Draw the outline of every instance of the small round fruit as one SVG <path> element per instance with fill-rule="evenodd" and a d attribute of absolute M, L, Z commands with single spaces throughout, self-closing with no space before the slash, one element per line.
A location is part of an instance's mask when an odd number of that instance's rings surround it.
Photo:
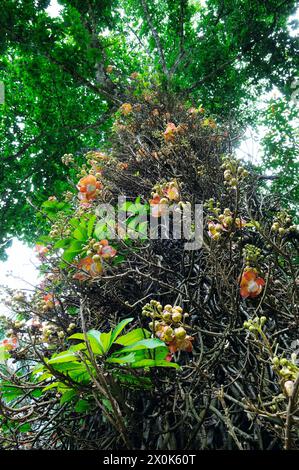
<path fill-rule="evenodd" d="M 171 319 L 172 317 L 172 321 L 175 323 L 179 323 L 182 319 L 182 315 L 181 313 L 177 311 L 178 312 L 173 313 Z"/>
<path fill-rule="evenodd" d="M 183 327 L 179 327 L 174 330 L 175 337 L 178 339 L 184 339 L 186 336 L 186 331 Z"/>

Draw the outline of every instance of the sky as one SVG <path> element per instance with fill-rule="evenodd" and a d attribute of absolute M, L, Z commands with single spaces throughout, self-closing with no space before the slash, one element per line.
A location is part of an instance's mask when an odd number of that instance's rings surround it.
<path fill-rule="evenodd" d="M 38 262 L 33 250 L 15 238 L 11 247 L 7 251 L 8 261 L 0 263 L 0 315 L 8 311 L 1 300 L 1 294 L 3 297 L 3 288 L 1 291 L 1 286 L 5 285 L 11 288 L 20 289 L 30 289 L 39 282 L 37 266 Z M 258 134 L 248 129 L 245 135 L 242 143 L 237 153 L 240 158 L 248 159 L 253 163 L 258 163 L 260 160 L 261 149 L 259 142 L 262 135 L 261 130 Z M 48 14 L 53 17 L 58 16 L 62 7 L 58 4 L 56 0 L 53 0 L 47 10 Z M 299 8 L 296 17 L 299 20 Z"/>
<path fill-rule="evenodd" d="M 38 284 L 38 277 L 39 273 L 37 269 L 38 264 L 38 260 L 33 250 L 16 239 L 13 239 L 12 246 L 7 250 L 8 260 L 5 262 L 0 263 L 0 286 L 6 286 L 15 289 L 27 289 L 32 290 L 34 286 Z M 0 315 L 7 313 L 7 309 L 0 299 Z M 6 295 L 4 290 L 0 288 L 0 294 L 4 299 Z"/>

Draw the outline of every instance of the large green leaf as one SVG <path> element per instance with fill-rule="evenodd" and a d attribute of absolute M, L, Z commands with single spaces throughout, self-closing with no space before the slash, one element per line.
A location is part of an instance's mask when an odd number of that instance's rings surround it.
<path fill-rule="evenodd" d="M 180 367 L 178 364 L 164 360 L 144 359 L 143 360 L 135 362 L 130 366 L 134 368 L 157 367 L 163 367 L 174 368 L 179 369 Z"/>
<path fill-rule="evenodd" d="M 124 329 L 126 325 L 132 321 L 133 321 L 133 318 L 129 318 L 122 320 L 114 329 L 112 332 L 111 339 L 111 343 L 113 343 L 119 335 L 123 329 Z"/>
<path fill-rule="evenodd" d="M 60 399 L 60 404 L 63 405 L 65 403 L 72 401 L 77 395 L 77 391 L 73 389 L 69 389 L 65 392 L 64 392 Z"/>
<path fill-rule="evenodd" d="M 165 343 L 162 341 L 156 338 L 150 338 L 146 339 L 143 339 L 132 344 L 113 354 L 115 354 L 120 353 L 135 351 L 146 349 L 153 349 L 158 348 L 165 347 Z"/>
<path fill-rule="evenodd" d="M 148 330 L 140 328 L 136 328 L 128 333 L 116 339 L 115 343 L 125 346 L 128 346 L 137 342 L 138 341 L 143 340 L 141 339 L 149 338 L 151 334 Z"/>
<path fill-rule="evenodd" d="M 88 222 L 87 227 L 87 235 L 89 239 L 92 236 L 94 227 L 96 221 L 96 217 L 95 215 L 91 215 Z"/>
<path fill-rule="evenodd" d="M 126 364 L 132 364 L 135 360 L 135 353 L 132 352 L 124 356 L 116 357 L 111 357 L 106 360 L 107 363 Z"/>
<path fill-rule="evenodd" d="M 65 351 L 63 352 L 58 354 L 53 357 L 49 360 L 48 359 L 48 364 L 64 363 L 68 362 L 72 362 L 76 361 L 77 358 L 74 352 L 69 351 Z"/>

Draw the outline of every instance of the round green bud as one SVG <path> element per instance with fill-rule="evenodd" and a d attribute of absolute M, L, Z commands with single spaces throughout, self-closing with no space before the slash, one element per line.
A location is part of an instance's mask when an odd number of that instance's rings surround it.
<path fill-rule="evenodd" d="M 286 366 L 288 364 L 288 360 L 286 358 L 282 358 L 281 360 L 280 358 L 280 365 L 282 366 Z"/>

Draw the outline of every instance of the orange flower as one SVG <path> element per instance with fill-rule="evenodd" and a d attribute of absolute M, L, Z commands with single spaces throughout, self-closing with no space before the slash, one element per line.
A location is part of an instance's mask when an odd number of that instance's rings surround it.
<path fill-rule="evenodd" d="M 54 296 L 51 294 L 47 294 L 43 296 L 43 299 L 45 303 L 45 307 L 47 307 L 47 309 L 52 309 L 57 302 L 54 302 Z"/>
<path fill-rule="evenodd" d="M 155 195 L 149 202 L 151 207 L 151 213 L 152 217 L 157 218 L 163 216 L 161 215 L 165 215 L 167 207 L 167 204 L 161 203 L 161 198 L 159 195 Z"/>
<path fill-rule="evenodd" d="M 98 253 L 102 258 L 106 260 L 115 256 L 117 252 L 118 251 L 111 246 L 110 247 L 108 240 L 102 240 L 99 242 L 101 246 L 100 246 Z"/>
<path fill-rule="evenodd" d="M 89 277 L 96 277 L 100 275 L 102 273 L 103 269 L 101 261 L 95 261 L 90 257 L 85 257 L 78 262 L 77 267 L 80 271 L 73 276 L 73 278 L 77 280 L 82 281 L 89 279 Z"/>
<path fill-rule="evenodd" d="M 137 79 L 139 77 L 139 73 L 137 72 L 133 72 L 130 76 L 131 79 Z"/>
<path fill-rule="evenodd" d="M 257 271 L 253 268 L 248 268 L 243 272 L 242 277 L 240 283 L 240 295 L 244 298 L 253 298 L 259 295 L 260 294 L 265 283 L 264 279 L 260 277 L 258 277 Z"/>
<path fill-rule="evenodd" d="M 18 346 L 18 338 L 15 336 L 16 337 L 6 338 L 2 341 L 2 345 L 4 348 L 4 350 L 9 351 L 15 350 Z"/>
<path fill-rule="evenodd" d="M 96 177 L 92 175 L 88 175 L 80 179 L 80 180 L 77 185 L 77 189 L 79 190 L 79 194 L 78 196 L 80 200 L 84 203 L 88 203 L 96 198 L 97 190 L 101 188 L 102 187 L 101 182 L 97 181 Z"/>
<path fill-rule="evenodd" d="M 168 344 L 169 351 L 172 353 L 174 353 L 179 350 L 183 351 L 190 352 L 192 351 L 193 347 L 192 343 L 194 339 L 192 336 L 186 336 L 186 337 L 182 339 L 178 339 L 176 338 Z"/>
<path fill-rule="evenodd" d="M 123 115 L 127 115 L 131 113 L 133 109 L 131 104 L 129 103 L 124 103 L 120 108 L 121 111 Z"/>
<path fill-rule="evenodd" d="M 43 245 L 36 244 L 35 246 L 35 250 L 37 253 L 38 257 L 43 258 L 49 251 L 49 249 Z"/>
<path fill-rule="evenodd" d="M 180 194 L 178 189 L 175 185 L 171 185 L 173 186 L 166 188 L 164 192 L 167 197 L 170 201 L 178 201 L 180 198 Z"/>
<path fill-rule="evenodd" d="M 176 134 L 177 129 L 176 125 L 173 123 L 168 123 L 166 129 L 164 133 L 164 138 L 166 142 L 170 142 L 174 141 L 175 137 L 175 132 Z"/>
<path fill-rule="evenodd" d="M 220 223 L 209 222 L 208 225 L 208 234 L 212 239 L 219 240 L 221 233 L 224 229 L 223 225 L 219 224 Z"/>

